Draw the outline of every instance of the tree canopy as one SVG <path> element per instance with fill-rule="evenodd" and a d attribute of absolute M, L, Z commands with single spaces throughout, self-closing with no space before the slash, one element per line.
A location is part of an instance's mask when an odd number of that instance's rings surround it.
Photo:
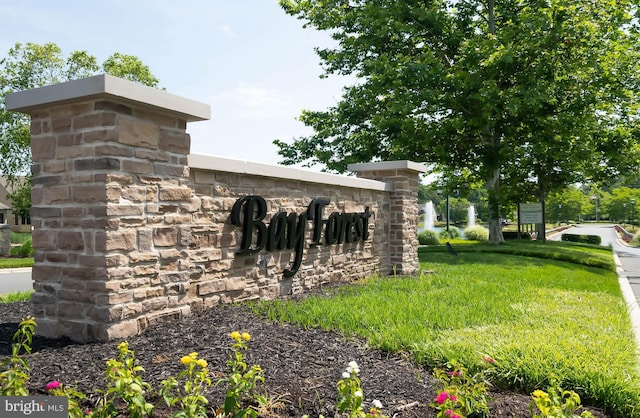
<path fill-rule="evenodd" d="M 100 67 L 97 63 L 97 59 L 85 51 L 74 51 L 65 58 L 60 48 L 54 42 L 42 45 L 31 43 L 24 44 L 16 43 L 0 61 L 0 174 L 6 177 L 9 192 L 8 197 L 12 201 L 14 213 L 28 214 L 31 206 L 30 192 L 31 188 L 31 157 L 29 119 L 26 115 L 5 110 L 5 96 L 10 93 L 92 76 L 100 72 L 107 73 L 152 87 L 158 87 L 159 81 L 143 63 L 135 56 L 114 53 Z"/>
<path fill-rule="evenodd" d="M 279 0 L 285 11 L 317 29 L 330 31 L 338 46 L 318 50 L 326 75 L 351 74 L 359 80 L 345 89 L 341 101 L 324 111 L 304 110 L 299 118 L 315 132 L 292 142 L 274 141 L 285 164 L 320 164 L 332 171 L 344 172 L 349 163 L 379 160 L 407 159 L 433 163 L 448 175 L 447 182 L 454 186 L 460 173 L 463 182 L 483 181 L 489 195 L 490 241 L 501 241 L 500 216 L 501 194 L 521 195 L 525 184 L 535 184 L 537 196 L 544 198 L 549 192 L 573 182 L 638 166 L 637 98 L 640 60 L 637 23 L 633 18 L 639 0 L 506 0 L 498 2 L 491 0 Z"/>

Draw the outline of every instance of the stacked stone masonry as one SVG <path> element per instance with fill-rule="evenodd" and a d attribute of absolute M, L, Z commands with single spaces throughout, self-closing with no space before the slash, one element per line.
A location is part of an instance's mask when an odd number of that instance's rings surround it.
<path fill-rule="evenodd" d="M 279 297 L 301 293 L 327 283 L 357 280 L 377 274 L 417 273 L 418 170 L 411 168 L 353 170 L 362 178 L 380 180 L 386 187 L 357 187 L 223 169 L 201 163 L 220 160 L 203 158 L 194 166 L 189 164 L 190 136 L 186 133 L 187 117 L 182 113 L 155 105 L 108 94 L 94 95 L 14 107 L 31 115 L 31 125 L 34 181 L 32 199 L 33 244 L 35 251 L 33 307 L 40 335 L 56 338 L 65 336 L 77 341 L 109 340 L 134 335 L 162 321 L 175 320 L 218 304 Z M 370 211 L 367 240 L 335 245 L 309 245 L 311 228 L 307 227 L 301 267 L 291 278 L 282 273 L 292 265 L 295 250 L 267 251 L 238 255 L 241 232 L 230 220 L 231 209 L 239 198 L 252 195 L 263 197 L 267 204 L 266 221 L 279 212 L 302 214 L 313 199 L 328 199 L 325 215 L 333 212 L 348 213 Z"/>
<path fill-rule="evenodd" d="M 9 256 L 11 252 L 11 229 L 10 225 L 6 224 L 0 224 L 0 256 Z"/>

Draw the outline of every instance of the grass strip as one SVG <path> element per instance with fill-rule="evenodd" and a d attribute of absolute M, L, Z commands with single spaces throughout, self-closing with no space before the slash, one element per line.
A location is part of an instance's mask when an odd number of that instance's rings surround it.
<path fill-rule="evenodd" d="M 31 257 L 27 257 L 23 258 L 0 258 L 0 269 L 15 268 L 32 267 L 34 263 L 34 259 Z"/>
<path fill-rule="evenodd" d="M 6 294 L 0 294 L 0 303 L 10 303 L 15 302 L 30 301 L 33 291 L 29 290 L 27 291 L 22 291 L 14 292 Z"/>

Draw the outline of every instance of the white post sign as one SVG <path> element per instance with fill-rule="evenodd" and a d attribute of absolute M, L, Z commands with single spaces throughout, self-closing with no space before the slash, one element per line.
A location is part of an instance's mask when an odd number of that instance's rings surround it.
<path fill-rule="evenodd" d="M 542 203 L 520 203 L 520 224 L 542 224 Z"/>

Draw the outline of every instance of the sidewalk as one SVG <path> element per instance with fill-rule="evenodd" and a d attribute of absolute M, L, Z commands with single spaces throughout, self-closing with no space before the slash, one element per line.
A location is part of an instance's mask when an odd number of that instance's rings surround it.
<path fill-rule="evenodd" d="M 635 335 L 636 343 L 640 351 L 640 304 L 639 306 L 640 295 L 632 289 L 632 287 L 625 271 L 622 266 L 620 259 L 616 251 L 614 249 L 614 259 L 616 263 L 616 269 L 618 276 L 619 285 L 628 309 L 633 331 Z"/>

